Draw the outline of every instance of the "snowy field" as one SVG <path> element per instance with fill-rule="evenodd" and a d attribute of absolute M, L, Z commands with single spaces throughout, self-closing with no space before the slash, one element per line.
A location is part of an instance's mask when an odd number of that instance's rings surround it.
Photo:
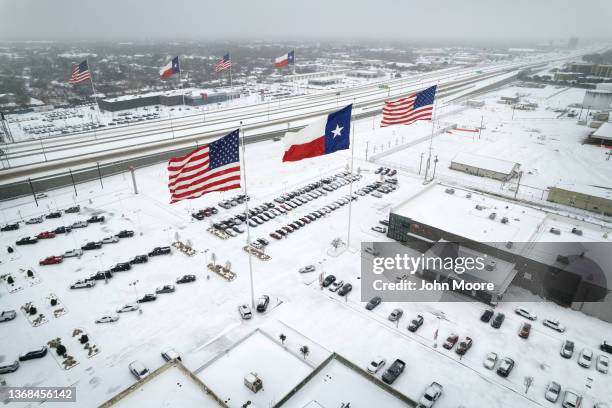
<path fill-rule="evenodd" d="M 269 294 L 272 307 L 248 321 L 241 320 L 236 306 L 250 302 L 248 257 L 243 250 L 246 233 L 223 241 L 207 231 L 210 223 L 243 211 L 242 207 L 222 210 L 211 220 L 195 221 L 189 213 L 237 195 L 238 191 L 211 194 L 196 200 L 169 205 L 165 163 L 136 170 L 140 194 L 134 195 L 128 173 L 104 179 L 104 190 L 97 181 L 77 186 L 78 197 L 70 187 L 50 192 L 37 208 L 29 197 L 1 203 L 1 223 L 24 219 L 80 203 L 82 212 L 0 233 L 0 275 L 12 274 L 15 285 L 0 282 L 0 310 L 16 309 L 18 318 L 1 324 L 1 362 L 13 361 L 20 354 L 59 337 L 78 362 L 66 370 L 52 349 L 45 358 L 22 362 L 17 372 L 1 375 L 8 385 L 76 385 L 78 406 L 97 406 L 135 382 L 127 366 L 136 359 L 152 370 L 164 364 L 159 352 L 171 346 L 181 354 L 184 364 L 220 394 L 225 390 L 224 375 L 233 375 L 240 380 L 252 364 L 262 366 L 265 355 L 289 369 L 286 380 L 302 377 L 334 350 L 364 369 L 376 354 L 390 362 L 400 357 L 408 366 L 392 387 L 415 400 L 433 380 L 445 386 L 436 408 L 555 406 L 544 399 L 544 389 L 551 379 L 585 394 L 586 408 L 597 402 L 612 404 L 610 376 L 578 366 L 576 353 L 570 361 L 558 356 L 563 339 L 575 340 L 577 353 L 585 346 L 599 354 L 598 345 L 604 338 L 612 339 L 612 324 L 548 303 L 534 302 L 528 306 L 541 318 L 559 319 L 569 330 L 561 335 L 535 322 L 528 341 L 516 336 L 523 319 L 512 312 L 516 304 L 502 303 L 496 307 L 508 317 L 499 331 L 478 320 L 485 306 L 478 303 L 384 303 L 373 311 L 366 311 L 360 297 L 360 241 L 389 241 L 371 228 L 387 217 L 392 206 L 413 200 L 421 216 L 444 211 L 450 195 L 425 185 L 417 172 L 420 153 L 426 151 L 427 142 L 421 142 L 383 158 L 398 167 L 399 189 L 379 199 L 368 194 L 353 202 L 350 249 L 338 254 L 329 251 L 332 239 L 340 237 L 347 241 L 348 206 L 344 206 L 276 242 L 267 234 L 350 193 L 348 184 L 251 230 L 251 238 L 264 237 L 272 241 L 266 250 L 271 260 L 253 259 L 255 295 Z M 446 132 L 434 138 L 433 149 L 440 159 L 436 174 L 453 175 L 448 163 L 459 150 L 519 161 L 526 171 L 524 182 L 542 189 L 561 177 L 577 182 L 607 185 L 610 176 L 601 148 L 579 144 L 587 129 L 546 109 L 581 101 L 580 91 L 569 90 L 547 99 L 558 89 L 535 90 L 509 87 L 499 92 L 530 92 L 541 106 L 534 112 L 516 112 L 512 122 L 510 108 L 495 103 L 500 93 L 488 94 L 485 109 L 451 107 L 440 121 L 478 127 L 482 115 L 486 126 L 480 140 Z M 281 163 L 283 144 L 267 141 L 246 146 L 250 207 L 269 201 L 281 194 L 345 170 L 350 164 L 350 150 L 291 164 Z M 354 191 L 380 178 L 373 172 L 379 165 L 364 161 L 367 146 L 383 145 L 384 150 L 430 134 L 431 124 L 372 131 L 372 119 L 355 123 L 355 167 L 364 177 L 353 185 Z M 177 239 L 191 242 L 197 253 L 190 257 L 173 248 L 171 256 L 158 256 L 86 289 L 69 290 L 69 284 L 159 246 L 168 245 Z M 160 294 L 156 301 L 139 305 L 142 312 L 121 313 L 117 322 L 97 324 L 93 321 L 185 274 L 196 274 L 196 282 L 176 285 L 176 293 Z M 262 355 L 242 354 L 238 348 L 207 367 L 207 363 L 258 327 L 275 339 L 284 332 L 291 355 L 277 344 L 261 345 Z M 38 261 L 126 229 L 134 230 L 136 235 L 55 265 L 39 266 Z M 88 218 L 93 214 L 105 215 L 105 221 L 27 246 L 18 246 L 11 255 L 4 249 L 20 238 Z M 555 222 L 572 225 L 576 221 L 561 217 L 551 222 L 546 213 L 531 207 L 523 214 L 516 207 L 519 228 L 514 237 L 538 239 L 537 223 Z M 317 285 L 317 274 L 298 274 L 298 268 L 310 264 L 353 285 L 353 290 L 346 299 Z M 474 345 L 461 360 L 455 352 L 433 347 L 433 336 L 440 323 L 439 342 L 452 332 L 473 337 Z M 513 358 L 517 364 L 507 379 L 483 367 L 483 359 L 490 350 Z M 220 265 L 229 260 L 238 277 L 230 283 L 205 268 L 213 254 Z M 89 357 L 73 336 L 75 329 L 85 331 L 100 351 Z M 20 307 L 31 301 L 47 318 L 35 328 Z M 290 386 L 279 380 L 266 396 L 267 402 L 277 401 Z M 419 312 L 426 321 L 416 334 L 406 330 L 408 321 Z M 52 293 L 63 303 L 65 313 L 55 318 L 48 300 Z M 386 318 L 395 307 L 404 308 L 404 317 L 397 326 Z M 304 390 L 324 396 L 326 386 L 317 378 Z M 476 216 L 472 214 L 454 226 L 468 232 Z M 307 343 L 313 352 L 302 362 L 297 349 Z M 460 173 L 455 181 L 472 180 L 488 185 L 484 180 Z M 525 393 L 524 376 L 534 376 L 533 386 Z M 149 406 L 164 406 L 161 400 L 146 401 Z M 34 270 L 35 280 L 19 270 Z M 592 388 L 585 389 L 586 377 L 592 378 Z M 486 198 L 487 205 L 500 205 L 497 200 Z M 457 193 L 451 200 L 468 200 Z"/>

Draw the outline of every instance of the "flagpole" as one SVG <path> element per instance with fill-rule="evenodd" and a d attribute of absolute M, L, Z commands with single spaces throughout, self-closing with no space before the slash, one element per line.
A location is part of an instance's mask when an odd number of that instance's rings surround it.
<path fill-rule="evenodd" d="M 435 125 L 435 121 L 437 113 L 437 103 L 438 101 L 437 94 L 439 86 L 439 81 L 437 81 L 436 88 L 436 94 L 434 97 L 434 107 L 432 115 L 432 125 L 430 139 L 429 148 L 429 152 L 425 171 L 424 176 L 424 180 L 426 183 L 431 163 L 431 158 L 433 145 L 433 141 Z"/>
<path fill-rule="evenodd" d="M 229 68 L 230 86 L 230 106 L 233 98 L 232 92 L 233 93 L 232 73 L 232 67 L 231 58 L 231 54 L 228 53 L 230 65 Z"/>
<path fill-rule="evenodd" d="M 246 166 L 246 156 L 245 141 L 244 132 L 242 128 L 242 121 L 240 121 L 240 125 L 239 132 L 242 136 L 241 135 L 242 145 L 242 163 L 244 183 L 245 205 L 246 226 L 247 236 L 247 245 L 248 259 L 249 269 L 250 285 L 251 303 L 251 307 L 254 308 L 255 306 L 254 295 L 254 284 L 253 280 L 252 259 L 251 249 L 250 228 L 250 218 L 249 213 L 247 185 Z"/>
<path fill-rule="evenodd" d="M 182 104 L 185 105 L 184 94 L 183 90 L 182 89 L 182 71 L 180 61 L 179 59 L 179 83 L 182 96 Z"/>
<path fill-rule="evenodd" d="M 100 113 L 97 99 L 96 92 L 93 80 L 93 71 L 91 67 L 89 65 L 88 59 L 86 59 L 86 61 L 87 67 L 90 73 L 90 81 L 92 89 L 92 93 L 94 98 L 95 103 L 97 112 L 98 112 L 98 121 L 99 119 L 99 113 Z M 97 139 L 97 136 L 96 127 L 94 127 L 94 138 Z"/>
<path fill-rule="evenodd" d="M 349 203 L 348 219 L 347 236 L 347 249 L 351 248 L 350 247 L 350 242 L 351 222 L 352 212 L 353 190 L 353 185 L 354 153 L 355 140 L 354 129 L 354 122 L 351 121 L 351 134 L 352 138 L 351 149 L 351 181 L 349 187 L 349 196 L 350 194 Z"/>

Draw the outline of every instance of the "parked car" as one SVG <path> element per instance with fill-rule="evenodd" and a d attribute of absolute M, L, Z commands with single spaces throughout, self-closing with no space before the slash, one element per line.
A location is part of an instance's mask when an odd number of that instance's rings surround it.
<path fill-rule="evenodd" d="M 264 295 L 259 298 L 256 309 L 258 313 L 259 312 L 262 313 L 266 311 L 268 307 L 270 300 L 269 296 L 268 295 Z"/>
<path fill-rule="evenodd" d="M 79 280 L 71 285 L 70 288 L 71 289 L 88 288 L 90 288 L 95 286 L 95 281 L 89 280 Z"/>
<path fill-rule="evenodd" d="M 110 269 L 111 272 L 118 272 L 127 271 L 131 269 L 131 266 L 129 262 L 121 262 L 123 263 L 118 263 L 112 267 Z"/>
<path fill-rule="evenodd" d="M 133 237 L 134 235 L 134 231 L 130 230 L 123 230 L 116 234 L 116 236 L 120 238 L 124 238 Z"/>
<path fill-rule="evenodd" d="M 129 364 L 129 369 L 130 371 L 138 380 L 142 380 L 144 378 L 149 375 L 149 369 L 144 366 L 141 362 L 137 361 L 134 361 Z"/>
<path fill-rule="evenodd" d="M 574 342 L 566 339 L 562 344 L 560 355 L 565 358 L 569 359 L 573 356 L 574 348 Z"/>
<path fill-rule="evenodd" d="M 27 245 L 34 244 L 38 242 L 38 239 L 35 237 L 24 237 L 16 241 L 16 245 L 20 246 L 23 245 Z"/>
<path fill-rule="evenodd" d="M 19 355 L 19 361 L 23 361 L 45 357 L 47 353 L 47 348 L 46 346 L 42 346 L 42 347 L 23 353 Z"/>
<path fill-rule="evenodd" d="M 522 323 L 518 334 L 520 338 L 526 339 L 529 337 L 532 325 L 528 323 Z"/>
<path fill-rule="evenodd" d="M 499 329 L 502 325 L 505 319 L 505 315 L 501 312 L 496 315 L 491 323 L 491 326 L 494 328 Z"/>
<path fill-rule="evenodd" d="M 608 353 L 612 354 L 612 344 L 604 340 L 601 344 L 600 346 L 600 350 L 605 352 Z"/>
<path fill-rule="evenodd" d="M 52 231 L 56 234 L 66 234 L 70 232 L 72 228 L 64 226 L 60 226 L 56 228 Z"/>
<path fill-rule="evenodd" d="M 389 313 L 388 320 L 394 322 L 400 320 L 403 315 L 403 310 L 399 308 L 395 308 L 390 314 Z"/>
<path fill-rule="evenodd" d="M 43 231 L 36 235 L 36 238 L 39 239 L 50 239 L 55 237 L 56 236 L 54 232 L 47 231 Z"/>
<path fill-rule="evenodd" d="M 343 286 L 344 282 L 343 280 L 336 280 L 330 285 L 328 289 L 332 292 L 336 292 Z"/>
<path fill-rule="evenodd" d="M 99 223 L 104 222 L 105 218 L 104 216 L 93 215 L 88 219 L 87 220 L 88 223 Z"/>
<path fill-rule="evenodd" d="M 145 294 L 144 296 L 137 300 L 137 303 L 142 303 L 154 301 L 156 300 L 157 296 L 154 294 L 148 293 L 150 294 Z"/>
<path fill-rule="evenodd" d="M 54 211 L 56 212 L 52 212 L 48 214 L 47 214 L 45 218 L 50 219 L 60 218 L 62 215 L 63 214 L 59 211 Z"/>
<path fill-rule="evenodd" d="M 150 257 L 154 256 L 170 254 L 171 252 L 171 248 L 167 246 L 163 247 L 156 247 L 147 255 Z"/>
<path fill-rule="evenodd" d="M 483 364 L 484 367 L 490 370 L 494 369 L 498 359 L 498 355 L 497 354 L 493 352 L 489 352 L 486 356 L 484 361 Z"/>
<path fill-rule="evenodd" d="M 89 277 L 89 280 L 105 280 L 110 279 L 113 277 L 113 273 L 110 271 L 100 271 L 94 274 Z"/>
<path fill-rule="evenodd" d="M 78 222 L 74 222 L 70 227 L 72 229 L 82 228 L 86 228 L 88 225 L 89 224 L 85 221 L 76 221 Z"/>
<path fill-rule="evenodd" d="M 439 399 L 442 394 L 443 390 L 443 386 L 436 382 L 432 382 L 426 389 L 423 394 L 420 398 L 418 403 L 417 408 L 430 408 L 434 406 L 435 402 Z"/>
<path fill-rule="evenodd" d="M 25 224 L 38 224 L 43 222 L 43 217 L 41 216 L 37 217 L 35 217 L 27 220 L 26 219 Z"/>
<path fill-rule="evenodd" d="M 457 334 L 453 333 L 451 333 L 447 338 L 445 342 L 443 343 L 443 347 L 446 349 L 451 350 L 457 342 L 459 337 Z"/>
<path fill-rule="evenodd" d="M 79 213 L 80 211 L 80 206 L 78 205 L 67 208 L 67 209 L 64 210 L 65 213 Z"/>
<path fill-rule="evenodd" d="M 248 320 L 252 318 L 252 314 L 251 310 L 249 306 L 245 304 L 238 306 L 238 310 L 240 315 L 243 320 Z"/>
<path fill-rule="evenodd" d="M 168 348 L 161 353 L 162 358 L 167 362 L 175 360 L 182 361 L 181 357 L 178 352 L 172 348 Z"/>
<path fill-rule="evenodd" d="M 561 333 L 565 332 L 566 328 L 562 325 L 556 320 L 544 319 L 543 321 L 543 325 Z"/>
<path fill-rule="evenodd" d="M 175 292 L 175 286 L 171 284 L 166 284 L 166 285 L 156 288 L 156 294 L 172 293 Z"/>
<path fill-rule="evenodd" d="M 456 349 L 456 353 L 459 355 L 465 355 L 470 348 L 471 348 L 473 341 L 471 337 L 467 336 L 464 340 L 459 342 L 459 344 Z"/>
<path fill-rule="evenodd" d="M 117 243 L 119 242 L 119 237 L 117 236 L 108 236 L 110 237 L 106 237 L 100 241 L 104 244 Z"/>
<path fill-rule="evenodd" d="M 386 233 L 386 228 L 378 226 L 373 226 L 375 227 L 371 227 L 372 230 L 376 232 L 383 233 L 383 234 Z"/>
<path fill-rule="evenodd" d="M 0 231 L 4 232 L 9 231 L 18 230 L 19 228 L 19 223 L 15 223 L 11 224 L 5 224 L 4 226 L 0 227 Z"/>
<path fill-rule="evenodd" d="M 408 327 L 408 330 L 412 332 L 416 332 L 422 325 L 424 321 L 424 319 L 422 315 L 418 314 L 415 319 L 411 320 L 411 321 Z"/>
<path fill-rule="evenodd" d="M 560 384 L 554 381 L 551 381 L 547 386 L 545 392 L 545 399 L 553 403 L 556 403 L 559 398 L 561 392 L 561 388 Z"/>
<path fill-rule="evenodd" d="M 64 258 L 75 257 L 79 257 L 83 254 L 83 250 L 81 249 L 71 249 L 73 250 L 66 251 L 63 255 Z"/>
<path fill-rule="evenodd" d="M 372 374 L 376 374 L 381 369 L 385 366 L 386 362 L 387 361 L 383 358 L 379 356 L 377 356 L 371 361 L 367 367 L 367 371 Z"/>
<path fill-rule="evenodd" d="M 336 280 L 336 277 L 333 275 L 329 275 L 327 276 L 326 276 L 322 283 L 323 288 L 324 287 L 327 287 Z"/>
<path fill-rule="evenodd" d="M 515 308 L 515 313 L 521 316 L 533 321 L 537 320 L 537 316 L 529 311 L 528 309 L 520 307 L 516 307 L 518 308 Z"/>
<path fill-rule="evenodd" d="M 11 363 L 7 362 L 0 363 L 0 374 L 5 374 L 9 373 L 14 372 L 19 368 L 19 361 L 16 360 Z"/>
<path fill-rule="evenodd" d="M 587 348 L 583 348 L 580 353 L 578 359 L 578 365 L 579 365 L 585 368 L 590 368 L 591 364 L 592 364 L 593 352 L 592 350 Z"/>
<path fill-rule="evenodd" d="M 609 365 L 609 359 L 607 356 L 603 355 L 599 355 L 597 356 L 596 365 L 596 370 L 603 374 L 607 374 L 608 373 Z"/>
<path fill-rule="evenodd" d="M 396 359 L 383 375 L 382 378 L 383 381 L 388 384 L 392 384 L 403 372 L 405 368 L 405 362 L 399 359 Z"/>
<path fill-rule="evenodd" d="M 182 284 L 192 282 L 196 280 L 196 276 L 194 275 L 184 275 L 181 277 L 177 278 L 176 283 L 178 284 Z"/>
<path fill-rule="evenodd" d="M 501 360 L 496 373 L 502 377 L 508 377 L 512 370 L 514 366 L 514 360 L 508 357 L 506 357 Z"/>
<path fill-rule="evenodd" d="M 95 323 L 109 323 L 116 322 L 119 318 L 119 316 L 117 315 L 107 315 L 95 320 Z"/>
<path fill-rule="evenodd" d="M 148 262 L 148 256 L 146 255 L 138 255 L 128 262 L 131 264 L 139 264 Z"/>
<path fill-rule="evenodd" d="M 581 399 L 580 395 L 576 391 L 572 390 L 565 390 L 562 402 L 562 407 L 565 408 L 576 408 L 580 405 Z"/>
<path fill-rule="evenodd" d="M 315 271 L 316 269 L 314 265 L 307 265 L 307 266 L 300 268 L 298 272 L 301 273 L 310 273 Z"/>
<path fill-rule="evenodd" d="M 376 296 L 371 299 L 370 300 L 366 305 L 365 307 L 367 310 L 371 310 L 375 309 L 378 305 L 380 305 L 382 301 L 381 297 Z"/>
<path fill-rule="evenodd" d="M 89 242 L 82 246 L 81 249 L 84 250 L 91 250 L 98 249 L 102 247 L 102 243 L 98 241 L 99 242 Z"/>
<path fill-rule="evenodd" d="M 352 285 L 349 283 L 347 283 L 343 285 L 341 289 L 337 292 L 339 296 L 345 296 L 352 291 Z"/>
<path fill-rule="evenodd" d="M 47 265 L 58 264 L 64 261 L 62 256 L 50 256 L 46 258 L 40 261 L 39 260 L 39 265 Z"/>
<path fill-rule="evenodd" d="M 16 311 L 14 310 L 9 310 L 5 311 L 2 311 L 0 314 L 0 322 L 4 322 L 9 321 L 15 319 L 16 315 Z"/>
<path fill-rule="evenodd" d="M 139 310 L 139 308 L 140 308 L 138 304 L 127 304 L 116 310 L 117 313 L 123 313 L 135 311 Z"/>

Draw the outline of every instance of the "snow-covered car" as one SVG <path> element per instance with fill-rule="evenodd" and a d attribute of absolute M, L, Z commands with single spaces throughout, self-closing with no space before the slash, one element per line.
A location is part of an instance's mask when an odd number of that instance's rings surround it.
<path fill-rule="evenodd" d="M 83 281 L 78 281 L 74 283 L 70 286 L 70 289 L 89 288 L 95 286 L 95 281 L 91 280 L 85 280 Z"/>
<path fill-rule="evenodd" d="M 504 357 L 501 361 L 496 372 L 502 377 L 508 377 L 512 370 L 515 364 L 513 359 L 508 357 Z"/>
<path fill-rule="evenodd" d="M 18 240 L 17 240 L 15 244 L 18 246 L 25 245 L 34 244 L 38 242 L 38 239 L 35 237 L 24 237 Z"/>
<path fill-rule="evenodd" d="M 64 261 L 62 256 L 50 256 L 48 257 L 43 259 L 39 261 L 39 265 L 49 265 L 58 264 Z"/>
<path fill-rule="evenodd" d="M 592 350 L 587 348 L 583 348 L 580 353 L 578 359 L 578 365 L 579 365 L 585 368 L 590 368 L 591 364 L 592 364 L 593 352 Z"/>
<path fill-rule="evenodd" d="M 310 273 L 315 271 L 316 269 L 317 268 L 313 265 L 307 265 L 307 266 L 300 268 L 298 272 L 301 273 Z"/>
<path fill-rule="evenodd" d="M 171 293 L 175 291 L 175 286 L 170 284 L 169 284 L 156 288 L 156 293 L 158 294 Z"/>
<path fill-rule="evenodd" d="M 81 206 L 78 205 L 70 207 L 63 211 L 66 213 L 76 213 L 80 212 L 80 207 Z"/>
<path fill-rule="evenodd" d="M 607 356 L 603 355 L 599 355 L 597 356 L 596 365 L 596 369 L 601 373 L 606 374 L 608 373 L 609 365 L 609 359 Z"/>
<path fill-rule="evenodd" d="M 267 295 L 262 295 L 258 300 L 256 307 L 257 312 L 263 313 L 267 310 L 270 300 L 269 296 Z"/>
<path fill-rule="evenodd" d="M 19 361 L 16 360 L 11 363 L 6 362 L 2 363 L 0 363 L 0 374 L 5 374 L 10 373 L 16 371 L 19 367 Z"/>
<path fill-rule="evenodd" d="M 36 217 L 29 219 L 25 221 L 25 224 L 38 224 L 43 222 L 43 218 L 41 215 L 40 217 Z"/>
<path fill-rule="evenodd" d="M 537 320 L 537 315 L 534 314 L 529 311 L 528 309 L 520 307 L 515 308 L 515 310 L 516 314 L 526 318 L 533 321 Z"/>
<path fill-rule="evenodd" d="M 119 237 L 115 235 L 116 236 L 110 236 L 106 237 L 100 241 L 104 244 L 117 243 L 119 242 Z"/>
<path fill-rule="evenodd" d="M 574 352 L 574 342 L 566 339 L 562 344 L 561 350 L 560 351 L 560 355 L 563 357 L 568 359 L 572 357 Z"/>
<path fill-rule="evenodd" d="M 93 241 L 89 242 L 88 242 L 80 248 L 83 250 L 93 250 L 98 249 L 102 247 L 102 243 L 99 241 L 96 242 Z"/>
<path fill-rule="evenodd" d="M 70 227 L 71 229 L 80 228 L 86 228 L 88 225 L 89 224 L 85 221 L 76 221 L 78 222 L 74 222 Z"/>
<path fill-rule="evenodd" d="M 373 231 L 381 233 L 386 233 L 386 228 L 378 226 L 375 226 L 371 228 Z"/>
<path fill-rule="evenodd" d="M 545 392 L 545 399 L 553 403 L 556 403 L 560 395 L 561 391 L 561 387 L 559 383 L 552 381 L 547 385 Z"/>
<path fill-rule="evenodd" d="M 386 360 L 380 356 L 376 356 L 369 364 L 367 367 L 367 371 L 372 374 L 375 374 L 386 365 Z"/>
<path fill-rule="evenodd" d="M 343 286 L 344 282 L 343 280 L 338 281 L 337 279 L 336 281 L 332 282 L 329 287 L 328 289 L 332 292 L 336 292 Z"/>
<path fill-rule="evenodd" d="M 467 352 L 471 347 L 473 343 L 473 341 L 471 337 L 467 336 L 463 340 L 459 342 L 459 344 L 455 350 L 458 355 L 465 355 Z"/>
<path fill-rule="evenodd" d="M 451 333 L 447 338 L 443 344 L 443 347 L 446 349 L 451 350 L 457 342 L 459 338 L 459 336 L 455 333 Z"/>
<path fill-rule="evenodd" d="M 134 237 L 134 231 L 130 230 L 123 230 L 121 231 L 114 236 L 116 236 L 120 238 Z"/>
<path fill-rule="evenodd" d="M 403 311 L 401 308 L 397 308 L 393 310 L 392 311 L 388 316 L 388 320 L 392 322 L 396 322 L 396 321 L 400 320 L 403 315 Z"/>
<path fill-rule="evenodd" d="M 484 361 L 483 362 L 483 366 L 486 368 L 490 370 L 494 369 L 495 366 L 497 362 L 498 356 L 495 352 L 488 352 L 486 356 Z"/>
<path fill-rule="evenodd" d="M 2 311 L 0 314 L 0 322 L 10 321 L 11 320 L 15 319 L 16 315 L 16 314 L 15 310 L 9 310 L 5 311 Z"/>
<path fill-rule="evenodd" d="M 397 358 L 392 364 L 385 372 L 382 377 L 383 381 L 388 384 L 392 384 L 403 372 L 406 366 L 405 362 Z"/>
<path fill-rule="evenodd" d="M 116 310 L 117 313 L 123 313 L 135 311 L 139 310 L 139 305 L 135 304 L 127 304 L 122 307 Z"/>
<path fill-rule="evenodd" d="M 157 297 L 155 294 L 152 294 L 148 293 L 150 294 L 145 294 L 143 297 L 138 299 L 137 302 L 138 303 L 143 303 L 148 302 L 155 301 Z"/>
<path fill-rule="evenodd" d="M 99 223 L 104 222 L 105 218 L 104 216 L 94 215 L 88 219 L 87 222 L 90 223 Z"/>
<path fill-rule="evenodd" d="M 54 232 L 48 231 L 43 231 L 36 235 L 36 238 L 40 240 L 41 239 L 50 239 L 55 237 L 56 236 Z"/>
<path fill-rule="evenodd" d="M 177 284 L 182 284 L 186 283 L 193 282 L 196 280 L 196 276 L 194 275 L 184 275 L 184 276 L 177 278 L 176 281 Z"/>
<path fill-rule="evenodd" d="M 543 325 L 561 333 L 565 332 L 566 328 L 562 325 L 561 325 L 559 321 L 555 320 L 548 319 L 544 319 L 543 321 Z"/>
<path fill-rule="evenodd" d="M 365 307 L 367 311 L 368 310 L 372 310 L 382 303 L 382 298 L 378 296 L 376 296 L 369 300 Z"/>
<path fill-rule="evenodd" d="M 77 249 L 73 249 L 65 252 L 63 255 L 64 258 L 74 257 L 78 257 L 82 256 L 83 252 L 84 251 L 78 248 Z"/>
<path fill-rule="evenodd" d="M 62 215 L 63 214 L 59 211 L 54 211 L 56 212 L 52 212 L 46 215 L 45 218 L 50 219 L 60 218 Z"/>
<path fill-rule="evenodd" d="M 132 374 L 139 380 L 140 380 L 146 377 L 149 373 L 149 369 L 144 366 L 140 361 L 134 361 L 129 364 L 129 369 Z"/>
<path fill-rule="evenodd" d="M 107 323 L 116 322 L 119 318 L 119 316 L 117 315 L 107 315 L 95 320 L 95 323 Z"/>
<path fill-rule="evenodd" d="M 424 321 L 424 319 L 422 315 L 418 314 L 415 318 L 416 319 L 411 320 L 411 321 L 408 327 L 408 330 L 412 332 L 416 332 L 417 331 L 419 327 L 421 327 Z"/>
<path fill-rule="evenodd" d="M 167 350 L 162 351 L 161 355 L 164 360 L 168 362 L 169 361 L 176 360 L 181 361 L 181 357 L 178 352 L 172 348 L 165 349 Z"/>
<path fill-rule="evenodd" d="M 562 402 L 562 407 L 565 408 L 577 408 L 581 402 L 581 398 L 577 391 L 575 391 L 570 389 L 565 391 Z"/>
<path fill-rule="evenodd" d="M 46 356 L 48 350 L 46 346 L 40 346 L 42 347 L 36 349 L 25 352 L 19 355 L 19 361 L 24 361 L 34 359 L 41 358 Z"/>
<path fill-rule="evenodd" d="M 248 320 L 252 318 L 252 314 L 251 309 L 248 305 L 244 304 L 238 307 L 238 310 L 240 315 L 243 320 Z"/>
<path fill-rule="evenodd" d="M 432 382 L 427 388 L 424 392 L 419 401 L 417 408 L 430 408 L 434 406 L 435 402 L 439 399 L 442 394 L 443 390 L 443 386 L 436 382 Z"/>
<path fill-rule="evenodd" d="M 1 227 L 0 226 L 0 231 L 4 231 L 2 232 L 9 231 L 18 230 L 19 228 L 19 223 L 14 223 L 12 224 L 7 224 Z"/>

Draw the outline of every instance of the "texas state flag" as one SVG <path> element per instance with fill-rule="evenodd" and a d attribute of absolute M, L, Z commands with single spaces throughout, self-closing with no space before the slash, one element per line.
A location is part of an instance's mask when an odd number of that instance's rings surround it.
<path fill-rule="evenodd" d="M 290 161 L 297 161 L 308 158 L 329 154 L 341 150 L 345 150 L 349 148 L 350 142 L 350 133 L 352 105 L 349 105 L 344 108 L 328 115 L 324 118 L 316 121 L 297 132 L 288 132 L 285 137 L 285 141 L 286 147 L 283 158 L 283 162 Z"/>
<path fill-rule="evenodd" d="M 180 73 L 179 58 L 178 56 L 174 58 L 160 70 L 160 79 L 165 79 L 170 77 L 175 74 Z"/>
<path fill-rule="evenodd" d="M 275 59 L 275 68 L 281 68 L 287 65 L 293 65 L 294 63 L 294 50 L 293 50 L 288 53 Z"/>

